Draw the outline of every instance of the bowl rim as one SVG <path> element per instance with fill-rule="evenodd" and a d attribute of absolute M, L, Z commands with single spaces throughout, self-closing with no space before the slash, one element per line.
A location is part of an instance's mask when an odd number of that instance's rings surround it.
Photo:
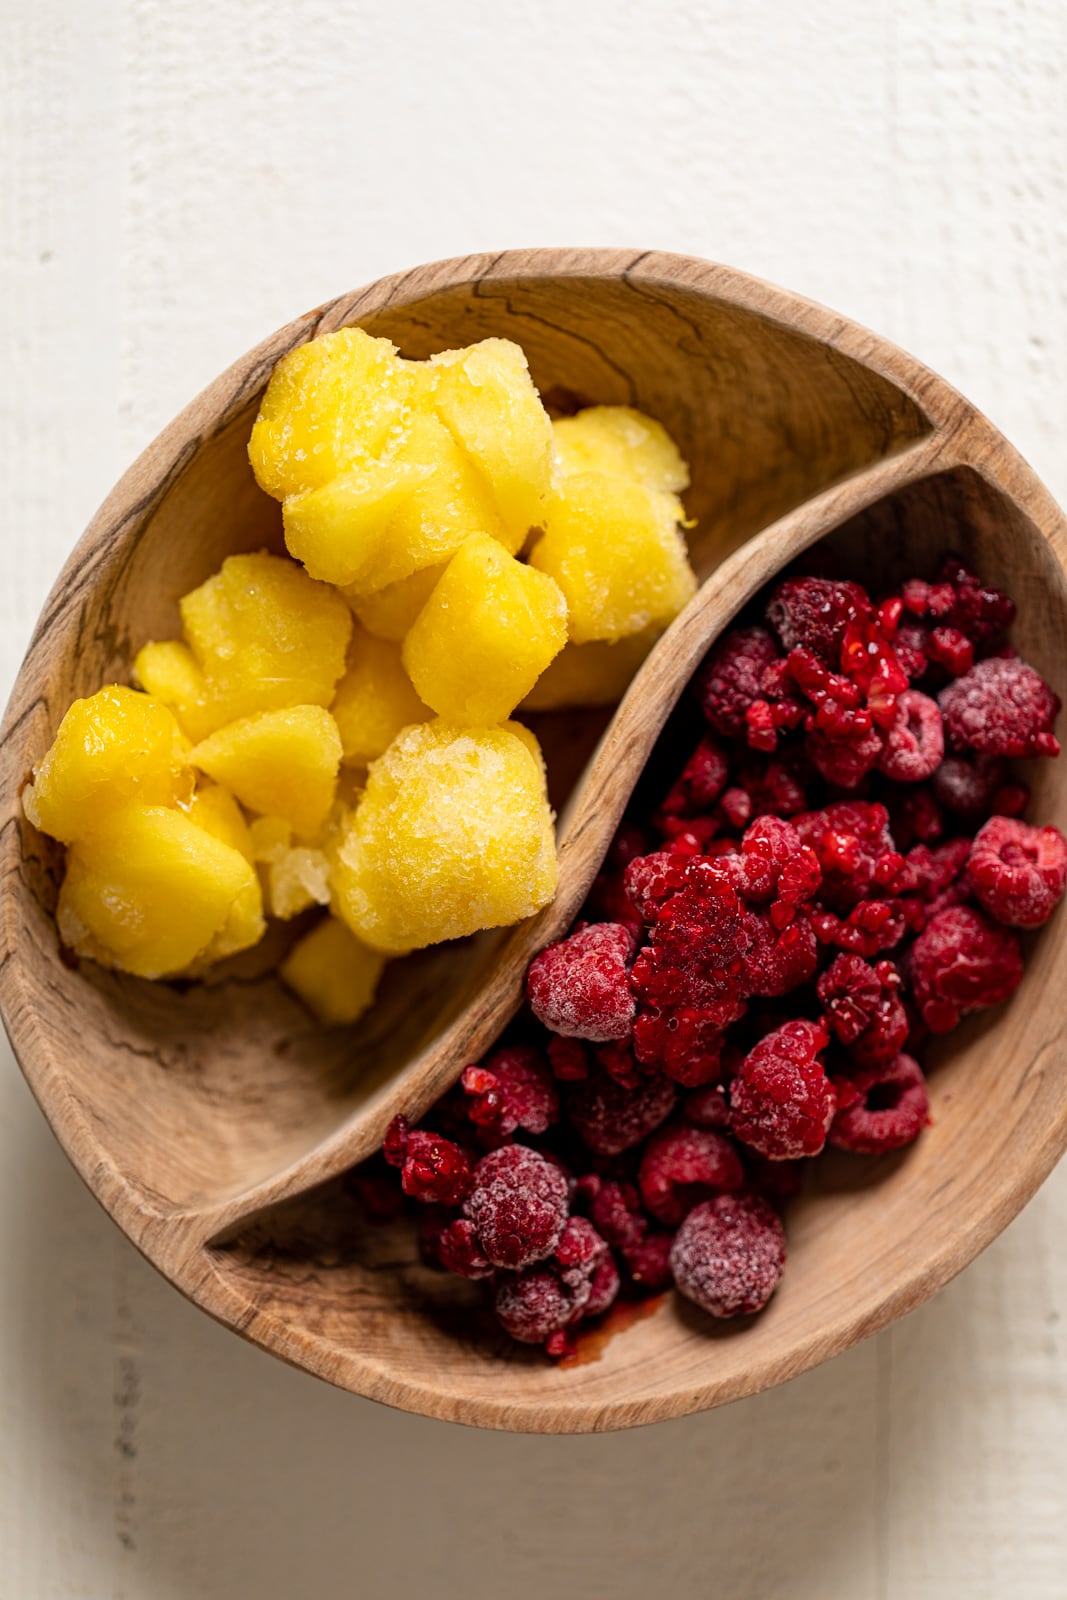
<path fill-rule="evenodd" d="M 340 1387 L 407 1411 L 496 1429 L 553 1433 L 603 1431 L 676 1417 L 769 1388 L 843 1351 L 927 1300 L 990 1243 L 1033 1195 L 1067 1147 L 1067 1102 L 1028 1154 L 1027 1165 L 991 1183 L 981 1208 L 934 1260 L 926 1259 L 888 1292 L 873 1312 L 847 1313 L 796 1343 L 785 1355 L 732 1382 L 690 1380 L 666 1392 L 595 1403 L 564 1391 L 521 1399 L 472 1398 L 386 1369 L 382 1363 L 350 1349 L 342 1361 L 313 1334 L 250 1302 L 216 1269 L 206 1251 L 175 1242 L 168 1209 L 120 1170 L 53 1064 L 53 1045 L 29 997 L 20 957 L 16 886 L 19 852 L 17 814 L 24 771 L 18 734 L 38 703 L 20 692 L 45 637 L 89 584 L 128 525 L 156 505 L 201 446 L 226 428 L 263 388 L 278 358 L 309 339 L 392 308 L 410 306 L 439 291 L 524 279 L 620 279 L 651 288 L 661 285 L 715 299 L 836 350 L 889 381 L 925 414 L 933 435 L 966 442 L 970 464 L 1007 490 L 1038 527 L 1066 572 L 1067 520 L 1033 472 L 999 432 L 947 382 L 893 343 L 816 302 L 736 269 L 692 256 L 647 250 L 545 247 L 447 258 L 384 277 L 315 308 L 281 327 L 240 357 L 187 404 L 128 467 L 80 537 L 44 604 L 14 685 L 0 734 L 4 836 L 0 901 L 0 1012 L 20 1068 L 61 1145 L 90 1191 L 149 1262 L 195 1304 L 251 1342 Z"/>

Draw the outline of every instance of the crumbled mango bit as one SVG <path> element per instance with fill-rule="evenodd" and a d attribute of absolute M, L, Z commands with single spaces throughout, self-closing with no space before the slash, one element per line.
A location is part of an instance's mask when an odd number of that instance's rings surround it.
<path fill-rule="evenodd" d="M 349 929 L 335 918 L 327 917 L 294 946 L 280 968 L 281 978 L 304 1002 L 318 1020 L 327 1026 L 352 1025 L 371 1005 L 386 959 L 359 941 Z"/>
<path fill-rule="evenodd" d="M 570 638 L 579 645 L 598 640 L 613 641 L 672 620 L 695 592 L 696 584 L 679 526 L 684 511 L 676 496 L 598 472 L 566 477 L 547 503 L 544 535 L 533 547 L 529 563 L 552 576 L 563 592 L 568 608 Z"/>
<path fill-rule="evenodd" d="M 444 570 L 444 566 L 434 566 L 421 569 L 373 594 L 361 597 L 345 590 L 358 620 L 368 632 L 379 638 L 396 643 L 402 642 L 431 593 Z"/>
<path fill-rule="evenodd" d="M 441 716 L 455 722 L 486 726 L 506 720 L 567 640 L 567 611 L 563 595 L 553 578 L 515 559 L 495 540 L 485 535 L 471 535 L 456 552 L 407 635 L 403 645 L 403 662 L 422 700 Z"/>
<path fill-rule="evenodd" d="M 570 417 L 557 419 L 552 425 L 552 451 L 556 473 L 562 478 L 590 472 L 601 472 L 640 483 L 650 489 L 678 494 L 689 486 L 689 471 L 677 446 L 660 423 L 633 408 L 622 406 L 591 406 Z"/>
<path fill-rule="evenodd" d="M 318 706 L 302 705 L 280 711 L 260 713 L 227 725 L 194 748 L 191 758 L 195 765 L 231 791 L 248 810 L 285 819 L 300 838 L 313 838 L 325 821 L 333 802 L 342 743 L 331 713 Z"/>
<path fill-rule="evenodd" d="M 429 720 L 433 713 L 418 695 L 404 666 L 399 645 L 377 638 L 357 627 L 349 650 L 348 669 L 338 688 L 331 710 L 340 734 L 344 761 L 348 765 L 365 766 L 382 754 L 404 726 Z"/>
<path fill-rule="evenodd" d="M 436 721 L 407 729 L 369 770 L 366 790 L 336 854 L 334 866 L 334 908 L 361 940 L 384 953 L 398 953 L 519 920 L 546 905 L 556 890 L 557 868 L 551 811 L 548 804 L 543 769 L 533 736 L 511 724 L 489 728 L 472 728 Z"/>
<path fill-rule="evenodd" d="M 537 681 L 522 703 L 521 709 L 528 711 L 546 711 L 572 707 L 597 707 L 614 705 L 621 697 L 662 631 L 658 626 L 613 642 L 596 641 L 584 644 L 568 643 Z"/>

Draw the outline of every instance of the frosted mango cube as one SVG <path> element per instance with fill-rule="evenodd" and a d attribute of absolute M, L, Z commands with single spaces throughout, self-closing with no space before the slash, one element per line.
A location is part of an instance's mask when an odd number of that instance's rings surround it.
<path fill-rule="evenodd" d="M 432 713 L 419 697 L 404 667 L 399 646 L 357 629 L 350 646 L 347 672 L 339 685 L 331 710 L 340 732 L 344 763 L 364 767 L 382 754 L 404 726 L 429 720 Z"/>
<path fill-rule="evenodd" d="M 187 645 L 178 639 L 148 643 L 140 650 L 133 663 L 133 677 L 144 690 L 171 710 L 184 733 L 193 741 L 206 737 L 218 725 L 219 709 L 212 704 L 212 697 L 203 674 Z"/>
<path fill-rule="evenodd" d="M 552 425 L 552 453 L 557 474 L 563 478 L 596 471 L 640 483 L 650 489 L 677 494 L 689 486 L 689 470 L 676 445 L 661 424 L 633 408 L 622 406 L 593 406 L 572 416 L 555 420 Z"/>
<path fill-rule="evenodd" d="M 508 717 L 567 641 L 567 607 L 559 587 L 551 577 L 513 558 L 497 541 L 486 535 L 473 535 L 456 552 L 407 635 L 403 647 L 403 662 L 422 700 L 444 718 L 465 724 L 492 725 Z"/>
<path fill-rule="evenodd" d="M 242 855 L 176 809 L 134 805 L 110 813 L 93 835 L 71 847 L 56 917 L 63 942 L 77 953 L 149 979 L 180 973 L 210 949 L 215 957 L 255 943 L 264 931 L 259 886 L 254 869 Z"/>
<path fill-rule="evenodd" d="M 345 590 L 358 620 L 368 632 L 379 638 L 400 644 L 414 622 L 444 570 L 444 566 L 433 566 L 421 569 L 373 594 L 362 597 Z"/>
<path fill-rule="evenodd" d="M 613 641 L 671 621 L 695 592 L 696 583 L 678 524 L 684 514 L 677 496 L 598 473 L 587 473 L 565 479 L 547 505 L 544 534 L 531 551 L 530 564 L 553 577 L 564 594 L 568 608 L 570 638 L 579 645 L 597 640 Z"/>
<path fill-rule="evenodd" d="M 27 817 L 39 829 L 68 844 L 96 830 L 115 810 L 132 802 L 162 806 L 176 805 L 192 796 L 194 775 L 189 764 L 189 747 L 171 711 L 151 697 L 127 687 L 112 685 L 85 699 L 75 700 L 66 713 L 49 750 L 35 768 L 33 784 L 23 792 L 23 804 Z"/>
<path fill-rule="evenodd" d="M 280 968 L 281 978 L 304 1002 L 320 1022 L 327 1026 L 350 1025 L 357 1021 L 372 1003 L 386 958 L 359 941 L 346 926 L 333 917 L 328 917 L 296 944 Z"/>
<path fill-rule="evenodd" d="M 413 383 L 409 366 L 397 358 L 395 347 L 386 339 L 373 337 L 359 329 L 346 329 L 314 339 L 287 354 L 276 366 L 265 393 L 249 444 L 249 456 L 258 484 L 278 500 L 324 485 L 358 461 L 385 453 L 403 432 Z"/>
<path fill-rule="evenodd" d="M 534 736 L 514 725 L 474 729 L 436 720 L 406 730 L 370 769 L 367 787 L 334 859 L 334 908 L 360 940 L 385 953 L 398 953 L 470 934 L 479 929 L 513 924 L 550 902 L 558 881 L 555 842 L 542 765 Z"/>
<path fill-rule="evenodd" d="M 582 644 L 568 643 L 539 679 L 522 703 L 522 709 L 528 711 L 545 711 L 571 707 L 597 707 L 613 705 L 619 701 L 661 632 L 656 626 L 613 643 L 598 641 Z"/>
<path fill-rule="evenodd" d="M 267 905 L 272 916 L 288 920 L 315 905 L 324 906 L 330 902 L 330 874 L 328 857 L 323 851 L 312 847 L 296 845 L 286 850 L 267 869 Z"/>
<path fill-rule="evenodd" d="M 230 792 L 217 784 L 199 784 L 185 811 L 188 817 L 198 826 L 238 851 L 250 862 L 254 859 L 251 831 L 240 807 Z"/>
<path fill-rule="evenodd" d="M 298 705 L 328 705 L 344 669 L 346 651 L 353 624 L 348 606 L 330 586 L 312 581 L 294 562 L 262 552 L 228 557 L 218 572 L 180 601 L 183 630 L 194 659 L 205 679 L 205 712 L 212 730 L 255 712 L 279 710 Z M 143 650 L 137 664 L 141 672 L 145 666 Z"/>
<path fill-rule="evenodd" d="M 383 563 L 389 562 L 390 519 L 412 495 L 415 489 L 433 476 L 434 464 L 394 458 L 364 462 L 321 486 L 286 500 L 282 512 L 287 549 L 294 558 L 303 563 L 310 577 L 341 586 L 360 585 L 370 581 Z"/>
<path fill-rule="evenodd" d="M 320 706 L 302 705 L 279 711 L 261 713 L 229 724 L 195 747 L 191 757 L 195 765 L 232 792 L 251 811 L 283 818 L 300 837 L 312 838 L 323 825 L 333 802 L 341 753 L 341 739 L 331 714 Z"/>
<path fill-rule="evenodd" d="M 525 353 L 516 343 L 492 337 L 461 350 L 446 352 L 432 359 L 434 405 L 439 415 L 488 483 L 507 535 L 508 549 L 520 549 L 531 527 L 540 524 L 545 497 L 550 487 L 552 426 L 531 378 Z"/>

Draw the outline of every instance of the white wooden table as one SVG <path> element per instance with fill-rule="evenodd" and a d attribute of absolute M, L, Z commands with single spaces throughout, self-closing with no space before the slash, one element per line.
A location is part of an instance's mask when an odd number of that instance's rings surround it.
<path fill-rule="evenodd" d="M 450 0 L 0 0 L 0 458 L 3 489 L 0 665 L 5 693 L 41 601 L 71 543 L 122 466 L 202 383 L 268 330 L 324 297 L 418 260 L 509 244 L 642 244 L 715 256 L 812 294 L 899 340 L 955 382 L 1007 431 L 1062 500 L 1067 495 L 1067 12 L 1062 0 L 807 0 Z M 483 1435 L 384 1411 L 289 1370 L 206 1320 L 152 1273 L 83 1191 L 6 1058 L 0 1069 L 0 1590 L 2 1600 L 136 1600 L 488 1595 L 747 1600 L 1062 1600 L 1067 1593 L 1067 1166 L 971 1271 L 911 1319 L 788 1387 L 720 1412 L 628 1435 L 560 1440 Z"/>

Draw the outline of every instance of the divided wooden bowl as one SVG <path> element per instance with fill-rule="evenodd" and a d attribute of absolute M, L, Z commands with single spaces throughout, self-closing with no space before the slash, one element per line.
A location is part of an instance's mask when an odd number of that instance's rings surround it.
<path fill-rule="evenodd" d="M 672 1294 L 598 1350 L 597 1359 L 562 1370 L 504 1338 L 480 1309 L 479 1288 L 421 1267 L 409 1228 L 366 1226 L 343 1175 L 376 1145 L 396 1109 L 415 1117 L 496 1037 L 517 1007 L 528 957 L 572 920 L 663 724 L 708 646 L 758 588 L 804 548 L 824 538 L 847 550 L 849 572 L 874 587 L 956 548 L 1018 599 L 1017 646 L 1067 699 L 1067 522 L 1033 474 L 996 430 L 943 382 L 897 349 L 821 307 L 715 264 L 656 253 L 548 250 L 450 260 L 382 281 L 297 320 L 234 364 L 170 425 L 125 475 L 76 547 L 43 611 L 7 711 L 0 761 L 2 845 L 0 1004 L 19 1063 L 56 1134 L 90 1189 L 149 1260 L 194 1302 L 251 1340 L 339 1386 L 412 1411 L 491 1427 L 547 1432 L 606 1430 L 681 1415 L 764 1389 L 832 1356 L 925 1300 L 987 1245 L 1030 1197 L 1067 1145 L 1067 1087 L 1058 996 L 1067 992 L 1067 942 L 1061 917 L 1028 942 L 1026 978 L 1012 1003 L 957 1032 L 932 1054 L 932 1125 L 908 1153 L 880 1160 L 831 1157 L 787 1218 L 791 1258 L 780 1290 L 760 1319 L 718 1327 Z M 64 960 L 52 918 L 62 856 L 23 820 L 18 795 L 72 699 L 127 676 L 139 644 L 177 631 L 176 600 L 234 551 L 280 545 L 280 509 L 254 486 L 245 447 L 260 395 L 277 358 L 303 340 L 350 323 L 390 336 L 412 358 L 494 334 L 520 341 L 548 403 L 630 402 L 665 422 L 692 466 L 693 556 L 703 587 L 654 650 L 617 712 L 538 718 L 561 804 L 561 883 L 557 901 L 529 924 L 395 963 L 376 1011 L 354 1030 L 320 1031 L 272 974 L 284 933 L 203 985 L 152 984 Z M 1067 763 L 1042 763 L 1033 771 L 1035 816 L 1067 829 Z"/>

